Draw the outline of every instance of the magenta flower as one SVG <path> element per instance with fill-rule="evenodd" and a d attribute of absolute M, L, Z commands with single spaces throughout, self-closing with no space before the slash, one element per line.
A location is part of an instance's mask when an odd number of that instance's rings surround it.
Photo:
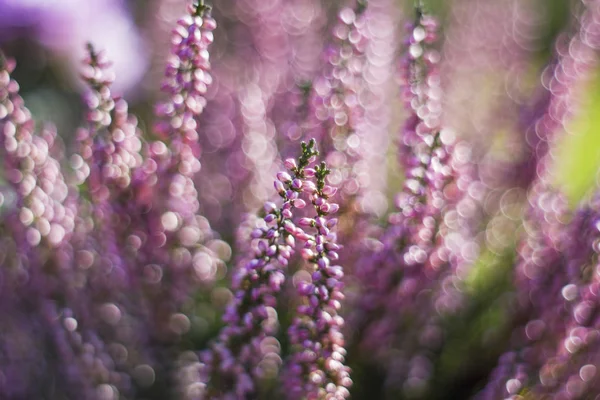
<path fill-rule="evenodd" d="M 351 395 L 348 390 L 352 383 L 349 368 L 344 364 L 346 353 L 344 337 L 341 330 L 345 322 L 339 313 L 344 296 L 342 279 L 345 273 L 340 265 L 331 265 L 340 259 L 337 252 L 340 247 L 336 242 L 336 233 L 332 231 L 338 221 L 330 216 L 339 210 L 339 205 L 328 201 L 338 190 L 325 184 L 325 177 L 330 173 L 325 164 L 315 167 L 316 186 L 312 187 L 311 201 L 317 214 L 311 218 L 302 218 L 298 223 L 314 232 L 301 239 L 306 243 L 301 253 L 303 259 L 311 263 L 311 280 L 298 282 L 297 293 L 302 300 L 288 332 L 293 352 L 289 360 L 286 385 L 292 398 L 322 399 L 327 398 L 343 399 Z"/>
<path fill-rule="evenodd" d="M 315 160 L 317 154 L 314 140 L 307 144 L 302 142 L 302 153 L 298 160 L 288 159 L 285 163 L 288 172 L 280 170 L 274 183 L 275 189 L 284 202 L 279 206 L 271 202 L 266 203 L 264 209 L 266 216 L 260 220 L 251 235 L 254 258 L 246 262 L 237 269 L 233 278 L 234 297 L 228 306 L 223 319 L 226 325 L 221 331 L 217 339 L 203 358 L 209 369 L 207 385 L 207 398 L 226 397 L 236 398 L 250 396 L 257 391 L 256 382 L 265 377 L 261 368 L 267 358 L 273 356 L 272 351 L 265 351 L 265 343 L 275 340 L 274 336 L 278 327 L 278 319 L 275 307 L 286 276 L 286 268 L 294 251 L 296 240 L 305 240 L 309 237 L 300 226 L 300 222 L 293 223 L 295 211 L 304 208 L 307 203 L 299 196 L 316 185 L 309 179 L 314 176 L 315 170 L 309 167 Z"/>

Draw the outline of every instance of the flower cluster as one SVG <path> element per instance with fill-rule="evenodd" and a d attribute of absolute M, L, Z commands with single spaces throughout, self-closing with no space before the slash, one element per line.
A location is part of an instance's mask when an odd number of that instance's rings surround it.
<path fill-rule="evenodd" d="M 283 201 L 281 207 L 272 202 L 266 202 L 264 209 L 266 216 L 260 220 L 251 235 L 253 240 L 252 247 L 255 256 L 237 269 L 234 275 L 232 286 L 234 292 L 232 301 L 228 306 L 223 318 L 225 325 L 211 349 L 204 358 L 205 364 L 212 365 L 209 382 L 208 398 L 212 398 L 230 393 L 235 397 L 243 397 L 256 391 L 253 380 L 265 375 L 264 369 L 269 366 L 269 357 L 278 357 L 278 353 L 265 350 L 266 344 L 274 338 L 278 325 L 276 306 L 278 297 L 285 280 L 285 270 L 293 253 L 297 237 L 304 240 L 306 233 L 293 222 L 294 211 L 305 207 L 306 203 L 299 195 L 313 182 L 306 180 L 315 174 L 314 170 L 307 167 L 314 162 L 317 154 L 314 140 L 307 144 L 303 142 L 302 154 L 298 160 L 288 159 L 285 164 L 289 172 L 281 171 L 274 182 L 275 189 Z"/>
<path fill-rule="evenodd" d="M 360 307 L 367 316 L 379 311 L 386 316 L 366 323 L 365 341 L 380 351 L 386 352 L 385 348 L 391 345 L 390 340 L 403 321 L 396 316 L 399 310 L 410 310 L 416 303 L 419 296 L 428 291 L 448 260 L 447 250 L 440 235 L 442 220 L 447 210 L 446 204 L 449 198 L 446 189 L 453 177 L 454 172 L 450 163 L 452 150 L 452 133 L 440 128 L 440 112 L 441 89 L 436 65 L 440 57 L 432 46 L 436 38 L 437 21 L 419 9 L 416 22 L 410 26 L 407 52 L 402 61 L 402 86 L 405 103 L 410 115 L 403 129 L 400 145 L 401 164 L 405 171 L 406 180 L 397 200 L 398 212 L 389 217 L 390 224 L 376 246 L 372 246 L 371 255 L 361 262 L 361 275 L 367 286 Z"/>
<path fill-rule="evenodd" d="M 598 98 L 585 99 L 585 88 L 596 87 L 600 38 L 600 1 L 571 1 L 567 21 L 546 20 L 534 0 L 455 0 L 440 19 L 429 1 L 415 1 L 415 15 L 404 14 L 393 0 L 347 0 L 340 4 L 319 0 L 221 0 L 213 7 L 196 0 L 183 9 L 174 0 L 155 0 L 151 12 L 135 14 L 147 33 L 152 68 L 138 97 L 117 97 L 120 77 L 112 72 L 111 52 L 88 43 L 77 80 L 84 93 L 72 109 L 82 111 L 78 120 L 65 123 L 64 111 L 57 116 L 57 126 L 37 123 L 29 109 L 54 112 L 61 101 L 45 101 L 53 89 L 36 90 L 30 82 L 58 79 L 58 73 L 39 73 L 0 55 L 0 399 L 146 400 L 172 398 L 191 400 L 296 399 L 325 400 L 362 399 L 588 399 L 599 393 L 600 194 L 573 195 L 557 156 L 585 128 L 586 108 Z M 166 64 L 161 86 L 153 88 L 154 66 Z M 60 63 L 60 57 L 45 57 L 44 64 Z M 43 7 L 34 16 L 44 19 Z"/>
<path fill-rule="evenodd" d="M 140 217 L 144 236 L 150 233 L 142 242 L 139 257 L 145 265 L 141 268 L 149 275 L 155 275 L 156 282 L 148 285 L 149 296 L 154 303 L 152 309 L 157 326 L 155 333 L 161 341 L 175 333 L 179 335 L 179 329 L 168 328 L 166 332 L 160 332 L 158 326 L 170 327 L 169 321 L 177 317 L 180 308 L 196 285 L 213 281 L 219 261 L 213 252 L 204 245 L 213 235 L 210 225 L 201 214 L 195 178 L 201 167 L 198 140 L 198 128 L 196 120 L 206 105 L 205 95 L 211 82 L 208 46 L 213 42 L 213 31 L 216 27 L 216 22 L 210 15 L 210 7 L 201 3 L 188 6 L 187 15 L 178 21 L 172 35 L 171 56 L 167 62 L 165 77 L 161 87 L 168 99 L 154 107 L 158 119 L 153 132 L 161 139 L 149 143 L 149 153 L 140 172 L 138 192 L 139 206 L 150 210 Z M 157 285 L 161 280 L 167 283 L 163 285 Z"/>
<path fill-rule="evenodd" d="M 337 251 L 341 248 L 336 242 L 336 234 L 330 230 L 336 225 L 337 220 L 328 217 L 339 209 L 339 204 L 327 202 L 338 190 L 325 184 L 325 178 L 330 172 L 324 163 L 315 168 L 316 186 L 311 188 L 311 199 L 317 214 L 313 218 L 305 217 L 298 222 L 301 226 L 313 228 L 315 233 L 304 238 L 305 245 L 301 253 L 303 258 L 312 264 L 310 280 L 298 282 L 297 292 L 304 299 L 289 329 L 290 342 L 293 347 L 291 359 L 289 386 L 291 397 L 318 399 L 323 398 L 339 399 L 349 397 L 348 388 L 351 384 L 348 367 L 344 365 L 346 353 L 344 338 L 341 330 L 345 320 L 338 314 L 344 297 L 342 279 L 344 274 L 342 266 L 330 264 L 339 260 Z"/>

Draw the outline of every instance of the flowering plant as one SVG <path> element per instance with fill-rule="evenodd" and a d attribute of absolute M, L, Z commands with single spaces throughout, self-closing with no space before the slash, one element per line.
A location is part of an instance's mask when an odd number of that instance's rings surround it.
<path fill-rule="evenodd" d="M 391 0 L 351 0 L 335 5 L 315 0 L 225 1 L 212 7 L 201 0 L 187 5 L 176 22 L 160 13 L 177 1 L 156 0 L 148 33 L 157 42 L 148 47 L 145 83 L 154 83 L 154 63 L 164 68 L 159 94 L 150 84 L 129 103 L 115 92 L 110 50 L 87 43 L 80 73 L 82 121 L 71 136 L 50 123 L 36 124 L 26 93 L 17 82 L 20 67 L 0 52 L 0 399 L 315 399 L 380 398 L 433 399 L 590 399 L 600 393 L 600 324 L 597 311 L 600 292 L 600 202 L 595 190 L 575 201 L 568 185 L 561 185 L 555 155 L 585 111 L 585 88 L 595 79 L 600 41 L 600 1 L 574 1 L 564 30 L 551 40 L 552 55 L 541 58 L 534 1 L 456 0 L 445 16 L 422 0 L 403 15 Z M 401 33 L 393 29 L 398 21 L 408 21 Z M 528 66 L 545 62 L 539 75 Z"/>

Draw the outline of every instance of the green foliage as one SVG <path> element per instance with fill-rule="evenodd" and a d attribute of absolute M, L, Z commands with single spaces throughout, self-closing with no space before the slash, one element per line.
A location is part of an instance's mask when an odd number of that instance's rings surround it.
<path fill-rule="evenodd" d="M 588 192 L 596 186 L 597 172 L 600 167 L 600 112 L 600 69 L 595 75 L 593 80 L 579 90 L 583 98 L 582 108 L 573 120 L 566 125 L 567 134 L 561 137 L 556 146 L 556 156 L 553 167 L 556 178 L 556 184 L 564 190 L 574 207 Z"/>

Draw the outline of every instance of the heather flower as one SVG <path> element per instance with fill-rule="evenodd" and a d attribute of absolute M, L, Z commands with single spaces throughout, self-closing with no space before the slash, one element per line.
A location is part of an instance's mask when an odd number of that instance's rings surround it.
<path fill-rule="evenodd" d="M 540 36 L 546 21 L 535 7 L 535 2 L 528 0 L 503 0 L 492 2 L 477 0 L 457 0 L 448 14 L 450 21 L 446 26 L 440 64 L 442 84 L 445 93 L 443 116 L 445 126 L 461 133 L 461 137 L 468 141 L 472 154 L 472 167 L 477 170 L 477 176 L 490 190 L 504 188 L 516 184 L 527 186 L 525 175 L 531 174 L 527 168 L 515 168 L 526 155 L 526 144 L 519 124 L 528 118 L 522 116 L 530 97 L 528 70 L 542 43 Z M 464 90 L 468 87 L 478 87 L 485 84 L 485 90 Z M 503 152 L 497 151 L 497 142 L 501 139 Z"/>
<path fill-rule="evenodd" d="M 563 322 L 561 313 L 562 303 L 560 293 L 566 277 L 562 263 L 563 259 L 557 239 L 559 231 L 563 229 L 566 217 L 566 204 L 560 193 L 554 193 L 543 187 L 538 187 L 538 191 L 530 193 L 531 205 L 527 213 L 525 222 L 526 236 L 519 246 L 519 257 L 517 263 L 517 283 L 522 299 L 533 318 L 524 326 L 519 328 L 513 337 L 513 346 L 520 351 L 511 351 L 500 357 L 500 362 L 486 388 L 480 395 L 482 399 L 495 398 L 499 396 L 515 395 L 528 384 L 529 375 L 536 364 L 534 351 L 528 346 L 548 337 L 542 333 L 555 329 L 559 329 Z"/>
<path fill-rule="evenodd" d="M 114 99 L 111 93 L 111 84 L 114 78 L 109 68 L 110 64 L 103 52 L 97 52 L 88 43 L 88 54 L 85 60 L 82 75 L 89 87 L 85 97 L 88 126 L 79 130 L 77 134 L 77 154 L 72 157 L 71 164 L 74 168 L 76 181 L 84 195 L 79 206 L 89 208 L 97 238 L 115 251 L 113 255 L 117 258 L 122 258 L 117 243 L 126 240 L 132 225 L 133 210 L 130 210 L 126 200 L 133 196 L 132 180 L 136 171 L 142 166 L 143 159 L 141 152 L 143 144 L 136 118 L 128 114 L 128 104 L 122 99 Z M 135 271 L 125 271 L 122 260 L 116 264 L 121 266 L 121 282 L 131 279 Z M 88 197 L 89 205 L 85 206 L 84 198 Z"/>
<path fill-rule="evenodd" d="M 176 143 L 181 142 L 193 148 L 197 140 L 196 124 L 193 118 L 201 113 L 206 104 L 204 96 L 212 80 L 209 70 L 210 66 L 208 47 L 214 40 L 212 32 L 216 27 L 216 22 L 209 15 L 210 7 L 201 3 L 188 6 L 188 14 L 178 21 L 177 28 L 173 31 L 171 56 L 168 61 L 164 79 L 162 85 L 162 90 L 169 96 L 169 100 L 156 107 L 157 116 L 163 120 L 156 125 L 156 133 Z"/>
<path fill-rule="evenodd" d="M 68 243 L 74 228 L 74 217 L 71 209 L 63 204 L 69 192 L 59 164 L 51 155 L 54 135 L 48 126 L 40 136 L 34 130 L 34 122 L 19 93 L 19 85 L 9 76 L 15 65 L 0 54 L 0 151 L 3 161 L 3 172 L 14 193 L 16 200 L 7 211 L 3 227 L 12 237 L 12 241 L 2 250 L 11 250 L 11 254 L 3 259 L 1 265 L 4 284 L 1 291 L 3 299 L 8 304 L 16 305 L 26 314 L 32 314 L 26 310 L 40 310 L 50 301 L 68 301 L 72 298 L 73 282 L 69 265 L 64 265 L 70 256 Z M 26 374 L 30 368 L 27 354 L 20 357 L 8 356 L 4 364 L 9 371 L 16 365 L 23 363 L 22 373 Z M 15 397 L 32 395 L 35 391 L 25 387 L 19 388 L 19 381 L 26 381 L 30 377 L 13 375 L 17 385 L 6 393 L 16 388 Z M 50 333 L 60 330 L 55 321 L 41 321 L 33 319 L 32 326 L 42 326 Z M 20 332 L 8 332 L 3 338 L 0 347 L 4 349 L 19 339 Z M 32 338 L 32 332 L 24 331 L 22 339 L 25 343 Z M 63 360 L 59 359 L 52 366 L 62 366 Z M 9 308 L 1 310 L 3 314 L 13 312 Z M 9 320 L 7 315 L 1 319 Z M 49 341 L 55 345 L 59 343 Z"/>
<path fill-rule="evenodd" d="M 339 209 L 339 205 L 328 200 L 338 191 L 325 183 L 325 178 L 330 172 L 324 162 L 315 169 L 316 185 L 311 192 L 311 200 L 316 212 L 314 217 L 300 219 L 299 224 L 316 231 L 304 238 L 305 244 L 301 252 L 303 259 L 311 263 L 311 279 L 307 281 L 300 281 L 296 289 L 302 301 L 288 331 L 292 348 L 292 354 L 288 363 L 288 374 L 286 385 L 292 398 L 323 399 L 328 398 L 342 399 L 350 396 L 348 389 L 352 383 L 349 369 L 344 363 L 346 353 L 344 338 L 341 331 L 344 321 L 339 312 L 344 295 L 342 279 L 344 274 L 341 266 L 331 264 L 340 259 L 337 251 L 340 247 L 336 242 L 337 236 L 332 230 L 338 221 L 330 216 Z"/>
<path fill-rule="evenodd" d="M 0 127 L 2 146 L 0 150 L 3 160 L 5 177 L 16 194 L 16 207 L 8 218 L 15 238 L 19 254 L 26 257 L 29 250 L 37 255 L 29 257 L 33 261 L 38 257 L 44 261 L 51 259 L 53 250 L 59 248 L 67 241 L 73 230 L 74 218 L 70 209 L 63 205 L 67 195 L 67 187 L 58 162 L 51 155 L 50 143 L 45 138 L 51 139 L 52 135 L 37 135 L 34 131 L 34 123 L 19 94 L 19 85 L 9 77 L 15 64 L 2 58 L 0 62 Z M 44 287 L 44 274 L 53 272 L 40 270 L 41 266 L 32 262 L 27 268 L 31 277 L 30 283 L 45 293 L 55 288 Z"/>
<path fill-rule="evenodd" d="M 332 31 L 332 41 L 326 46 L 323 56 L 325 64 L 322 74 L 313 81 L 309 102 L 311 109 L 311 126 L 307 134 L 315 137 L 332 170 L 330 181 L 340 188 L 342 196 L 351 198 L 360 195 L 361 184 L 358 178 L 361 142 L 367 139 L 357 136 L 357 129 L 364 115 L 364 111 L 360 101 L 360 96 L 364 92 L 362 75 L 365 64 L 364 52 L 369 40 L 365 27 L 366 23 L 367 5 L 359 0 L 354 7 L 345 6 L 339 11 L 337 24 Z"/>
<path fill-rule="evenodd" d="M 316 160 L 315 140 L 302 144 L 302 153 L 298 160 L 288 159 L 285 164 L 288 171 L 280 171 L 274 183 L 275 189 L 284 202 L 279 206 L 272 202 L 267 202 L 264 208 L 266 215 L 257 225 L 251 235 L 254 258 L 239 266 L 234 273 L 232 284 L 234 295 L 223 316 L 223 320 L 226 324 L 220 332 L 217 339 L 203 358 L 209 369 L 206 398 L 242 398 L 256 393 L 256 382 L 265 377 L 261 368 L 271 352 L 265 353 L 266 343 L 273 340 L 278 327 L 278 321 L 276 307 L 277 299 L 285 279 L 285 270 L 294 251 L 296 239 L 305 240 L 307 234 L 293 220 L 295 211 L 304 207 L 306 203 L 299 194 L 316 185 L 309 179 L 316 171 L 307 167 Z"/>
<path fill-rule="evenodd" d="M 135 197 L 133 177 L 142 166 L 142 141 L 136 118 L 128 114 L 128 104 L 122 99 L 114 99 L 111 93 L 112 74 L 105 52 L 97 52 L 88 44 L 88 54 L 84 61 L 82 76 L 89 87 L 85 95 L 87 127 L 79 129 L 76 139 L 77 153 L 71 159 L 80 196 L 74 195 L 78 208 L 77 230 L 71 242 L 75 255 L 76 273 L 82 283 L 68 320 L 78 328 L 66 329 L 77 358 L 89 358 L 85 350 L 91 345 L 81 344 L 81 337 L 94 339 L 94 353 L 102 353 L 113 380 L 95 378 L 97 391 L 116 391 L 127 396 L 148 384 L 137 379 L 134 386 L 131 378 L 139 368 L 157 368 L 152 349 L 148 348 L 149 336 L 144 330 L 145 319 L 138 317 L 147 311 L 141 298 L 143 286 L 133 246 L 126 245 L 131 232 L 141 227 L 139 212 L 129 203 Z M 84 361 L 77 364 L 82 371 L 95 375 L 94 368 Z M 124 360 L 121 354 L 124 348 L 132 354 Z M 136 294 L 124 295 L 129 290 Z"/>
<path fill-rule="evenodd" d="M 4 173 L 16 194 L 16 212 L 10 219 L 14 222 L 13 226 L 22 252 L 29 248 L 50 249 L 60 247 L 68 238 L 73 229 L 73 214 L 63 204 L 67 194 L 67 187 L 58 162 L 50 154 L 50 146 L 47 140 L 34 132 L 34 124 L 29 111 L 24 105 L 23 99 L 19 95 L 19 85 L 9 77 L 15 64 L 2 58 L 0 62 L 0 124 L 2 145 L 0 149 L 3 159 Z M 40 255 L 45 253 L 41 250 Z"/>
<path fill-rule="evenodd" d="M 168 61 L 162 88 L 168 99 L 158 105 L 155 110 L 159 120 L 155 126 L 155 133 L 162 139 L 149 143 L 147 159 L 134 175 L 137 208 L 148 212 L 139 216 L 140 229 L 136 228 L 129 239 L 140 249 L 138 258 L 140 274 L 145 277 L 146 294 L 151 300 L 151 310 L 156 335 L 164 340 L 178 336 L 168 323 L 177 313 L 196 283 L 208 283 L 213 281 L 218 262 L 213 252 L 203 245 L 212 237 L 213 233 L 207 220 L 201 215 L 197 189 L 193 179 L 200 169 L 197 118 L 206 105 L 205 93 L 213 78 L 208 71 L 210 67 L 208 47 L 213 41 L 213 31 L 216 24 L 210 13 L 210 7 L 201 3 L 188 6 L 188 14 L 179 21 L 172 35 L 172 53 Z"/>
<path fill-rule="evenodd" d="M 439 219 L 446 202 L 446 196 L 443 191 L 448 183 L 453 172 L 449 164 L 450 160 L 453 135 L 451 131 L 441 129 L 441 92 L 439 72 L 437 65 L 439 61 L 439 54 L 431 45 L 436 41 L 438 23 L 433 17 L 423 13 L 422 9 L 417 9 L 417 19 L 415 24 L 409 27 L 406 53 L 402 63 L 403 78 L 401 84 L 406 108 L 411 112 L 402 132 L 399 152 L 406 176 L 404 193 L 399 196 L 400 208 L 403 215 L 413 219 L 415 229 L 411 243 L 413 247 L 406 257 L 409 264 L 414 263 L 427 256 L 428 249 L 435 240 L 435 219 Z"/>
<path fill-rule="evenodd" d="M 398 199 L 399 212 L 390 217 L 390 225 L 379 241 L 381 245 L 375 246 L 371 260 L 363 260 L 361 275 L 369 288 L 363 302 L 366 309 L 372 310 L 382 307 L 396 314 L 400 301 L 403 308 L 411 304 L 414 297 L 421 289 L 419 285 L 427 285 L 439 268 L 439 257 L 429 258 L 438 243 L 438 230 L 446 204 L 445 187 L 451 179 L 453 171 L 449 164 L 452 135 L 439 127 L 439 83 L 435 67 L 438 57 L 429 45 L 434 41 L 436 22 L 430 16 L 419 13 L 416 24 L 410 31 L 410 43 L 403 64 L 405 68 L 404 93 L 413 95 L 413 100 L 407 100 L 406 105 L 410 107 L 411 115 L 404 128 L 401 147 L 406 154 L 402 161 L 407 169 L 404 188 Z M 383 329 L 389 331 L 395 323 L 388 319 L 398 319 L 389 315 L 376 322 L 375 330 Z M 376 343 L 382 340 L 380 334 L 372 333 L 369 339 Z M 396 300 L 391 301 L 388 297 L 397 290 Z M 433 96 L 430 110 L 428 105 L 430 101 L 429 96 Z"/>
<path fill-rule="evenodd" d="M 552 60 L 542 72 L 541 77 L 541 86 L 538 90 L 539 96 L 531 109 L 526 110 L 524 127 L 526 140 L 528 147 L 526 156 L 521 164 L 517 166 L 517 171 L 524 177 L 525 183 L 532 183 L 547 167 L 544 163 L 544 159 L 558 133 L 562 132 L 566 123 L 577 115 L 581 105 L 578 100 L 582 89 L 579 82 L 587 82 L 592 78 L 594 69 L 597 65 L 596 52 L 600 44 L 594 17 L 598 13 L 597 6 L 593 3 L 583 5 L 582 15 L 576 15 L 572 23 L 573 27 L 570 31 L 562 32 L 556 41 Z"/>
<path fill-rule="evenodd" d="M 535 322 L 543 328 L 542 334 L 553 341 L 541 349 L 540 343 L 535 344 L 535 353 L 545 351 L 537 379 L 533 379 L 531 390 L 536 393 L 553 393 L 559 396 L 564 396 L 571 392 L 580 394 L 592 388 L 593 382 L 584 367 L 596 358 L 595 339 L 597 324 L 594 314 L 597 283 L 597 275 L 594 270 L 590 278 L 586 268 L 595 268 L 597 264 L 596 257 L 598 237 L 597 219 L 598 201 L 597 196 L 591 203 L 580 208 L 561 234 L 559 238 L 564 255 L 562 284 L 569 282 L 561 288 L 556 308 L 562 317 L 556 325 L 548 325 L 548 318 L 541 318 Z M 563 315 L 566 308 L 568 315 Z M 542 299 L 548 303 L 550 299 Z"/>
<path fill-rule="evenodd" d="M 358 339 L 367 357 L 385 365 L 388 389 L 394 390 L 401 387 L 407 394 L 422 393 L 433 372 L 432 354 L 442 345 L 442 328 L 434 305 L 437 293 L 445 290 L 438 279 L 451 271 L 456 261 L 449 248 L 449 229 L 446 218 L 460 194 L 460 189 L 453 185 L 457 168 L 452 158 L 454 135 L 450 130 L 441 127 L 441 91 L 438 67 L 439 55 L 433 46 L 437 36 L 437 21 L 431 16 L 418 9 L 416 22 L 409 26 L 405 53 L 403 57 L 401 88 L 409 114 L 403 129 L 399 152 L 405 175 L 404 187 L 397 200 L 399 211 L 389 217 L 389 225 L 377 240 L 369 243 L 369 254 L 362 257 L 360 275 L 363 284 L 362 297 L 359 301 L 359 312 L 351 318 L 359 334 Z M 408 331 L 408 321 L 421 333 Z"/>
<path fill-rule="evenodd" d="M 576 2 L 568 30 L 551 39 L 556 20 L 552 6 L 540 14 L 534 0 L 456 1 L 444 9 L 444 26 L 417 1 L 417 14 L 398 44 L 395 29 L 400 8 L 391 0 L 350 0 L 342 5 L 318 0 L 221 0 L 213 10 L 202 2 L 190 4 L 167 41 L 164 32 L 180 5 L 170 0 L 156 0 L 150 13 L 131 2 L 132 15 L 142 22 L 155 65 L 170 44 L 160 94 L 150 90 L 134 106 L 154 123 L 131 116 L 127 101 L 114 95 L 116 79 L 105 53 L 88 46 L 80 77 L 84 84 L 83 121 L 66 153 L 54 127 L 44 124 L 38 132 L 11 76 L 13 64 L 0 58 L 0 377 L 0 398 L 148 399 L 153 398 L 212 399 L 289 398 L 294 399 L 401 398 L 588 398 L 600 390 L 597 367 L 600 357 L 597 309 L 600 226 L 598 196 L 571 209 L 562 190 L 556 187 L 552 156 L 561 132 L 573 128 L 566 123 L 579 115 L 581 90 L 596 77 L 600 3 L 589 1 Z M 0 10 L 27 7 L 32 12 L 14 19 L 29 24 L 39 17 L 41 33 L 50 25 L 43 7 L 2 4 Z M 543 58 L 550 38 L 555 50 L 535 92 L 532 64 Z M 32 75 L 25 68 L 18 73 L 50 83 L 57 77 L 41 63 Z M 34 89 L 23 93 L 38 108 L 54 87 Z M 310 136 L 298 158 L 288 158 L 296 142 Z M 399 85 L 393 84 L 391 66 L 399 54 Z M 402 130 L 391 153 L 389 128 Z M 110 0 L 108 14 L 123 11 L 118 0 Z M 388 195 L 398 191 L 394 209 L 388 214 Z M 53 15 L 70 14 L 59 0 Z M 386 162 L 392 155 L 400 162 L 396 172 Z M 57 32 L 79 32 L 87 16 L 74 27 Z M 146 109 L 152 96 L 161 96 L 153 110 Z M 130 72 L 146 65 L 133 57 Z M 404 103 L 404 113 L 392 114 L 397 103 Z M 64 60 L 51 54 L 49 66 Z M 136 41 L 135 31 L 123 43 Z M 318 147 L 324 161 L 316 164 Z"/>
<path fill-rule="evenodd" d="M 68 385 L 66 390 L 73 396 L 85 399 L 93 399 L 105 396 L 109 398 L 119 397 L 121 389 L 124 395 L 131 384 L 129 376 L 116 370 L 113 358 L 109 353 L 104 341 L 98 337 L 94 331 L 86 331 L 79 323 L 70 309 L 56 310 L 54 304 L 45 304 L 43 312 L 45 318 L 50 322 L 59 325 L 52 330 L 55 345 L 61 360 L 61 372 Z"/>
<path fill-rule="evenodd" d="M 522 306 L 528 311 L 529 321 L 524 327 L 519 327 L 520 334 L 512 345 L 524 348 L 512 362 L 529 372 L 518 376 L 511 375 L 506 366 L 500 366 L 480 396 L 487 398 L 501 393 L 513 395 L 531 383 L 531 375 L 541 367 L 547 354 L 546 349 L 553 346 L 552 337 L 543 333 L 560 331 L 566 322 L 562 312 L 564 308 L 564 295 L 570 298 L 569 291 L 578 292 L 576 276 L 569 265 L 565 265 L 570 250 L 569 246 L 577 242 L 567 236 L 563 237 L 559 234 L 565 230 L 565 223 L 570 218 L 564 195 L 552 188 L 551 154 L 548 150 L 552 147 L 557 133 L 564 128 L 564 124 L 574 113 L 573 84 L 566 83 L 566 75 L 578 79 L 585 79 L 585 75 L 594 64 L 594 50 L 597 45 L 593 35 L 595 22 L 593 17 L 600 9 L 597 5 L 590 4 L 579 19 L 578 31 L 569 41 L 568 48 L 573 50 L 566 53 L 560 50 L 562 45 L 557 42 L 557 52 L 561 55 L 554 67 L 554 74 L 548 85 L 553 89 L 547 108 L 531 128 L 537 130 L 539 139 L 535 151 L 537 178 L 533 183 L 528 196 L 530 205 L 525 220 L 526 235 L 519 249 L 520 255 L 516 271 L 517 287 Z M 565 292 L 565 284 L 571 281 L 573 286 Z M 505 371 L 509 373 L 503 376 L 498 370 Z M 545 380 L 542 373 L 539 378 Z"/>
<path fill-rule="evenodd" d="M 313 79 L 306 99 L 308 103 L 303 111 L 306 120 L 300 127 L 301 132 L 316 138 L 331 172 L 328 178 L 329 183 L 339 188 L 339 203 L 342 209 L 339 214 L 338 242 L 347 249 L 342 255 L 341 262 L 349 272 L 357 269 L 355 264 L 363 247 L 362 243 L 369 230 L 369 218 L 373 210 L 369 208 L 366 195 L 374 193 L 370 190 L 372 179 L 385 178 L 385 173 L 380 176 L 376 174 L 370 176 L 370 169 L 386 169 L 386 162 L 369 165 L 370 145 L 375 145 L 382 136 L 388 136 L 383 119 L 384 129 L 376 129 L 368 124 L 366 107 L 372 97 L 371 87 L 367 84 L 371 66 L 379 61 L 372 54 L 370 59 L 368 51 L 372 49 L 372 33 L 377 22 L 376 15 L 370 12 L 371 3 L 360 1 L 349 1 L 337 10 L 335 24 L 330 30 L 328 42 L 323 50 L 322 58 L 323 66 L 321 72 Z M 381 148 L 375 152 L 382 156 Z"/>
<path fill-rule="evenodd" d="M 411 114 L 405 123 L 399 145 L 400 149 L 399 153 L 400 161 L 407 173 L 420 164 L 419 155 L 419 147 L 423 146 L 424 138 L 434 135 L 439 131 L 441 120 L 441 92 L 438 65 L 440 57 L 438 51 L 431 46 L 437 39 L 438 22 L 431 16 L 424 14 L 421 9 L 417 9 L 417 18 L 415 23 L 407 25 L 404 56 L 402 60 L 401 90 L 405 107 Z"/>
<path fill-rule="evenodd" d="M 88 189 L 95 194 L 99 191 L 108 191 L 116 200 L 130 186 L 132 178 L 132 170 L 140 167 L 142 163 L 141 149 L 142 145 L 141 134 L 137 125 L 137 118 L 128 114 L 128 105 L 126 101 L 120 98 L 114 98 L 111 94 L 110 86 L 114 80 L 114 74 L 108 69 L 111 65 L 104 52 L 96 52 L 89 43 L 82 75 L 89 87 L 86 97 L 88 127 L 87 131 L 80 132 L 79 142 L 87 147 L 78 150 L 78 154 L 87 162 L 90 171 L 89 184 L 93 186 Z M 99 199 L 106 199 L 109 194 L 100 192 L 95 197 Z"/>

